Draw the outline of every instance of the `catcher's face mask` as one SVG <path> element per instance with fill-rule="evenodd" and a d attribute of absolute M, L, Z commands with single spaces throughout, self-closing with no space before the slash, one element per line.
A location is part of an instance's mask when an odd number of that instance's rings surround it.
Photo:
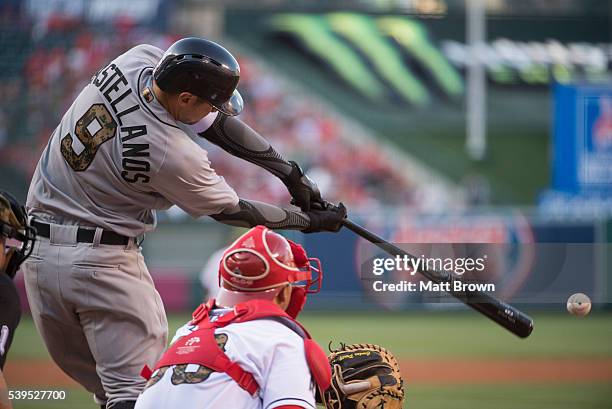
<path fill-rule="evenodd" d="M 4 246 L 6 247 L 1 250 L 5 252 L 6 258 L 5 271 L 10 277 L 14 277 L 21 264 L 28 258 L 32 251 L 36 235 L 34 229 L 28 225 L 25 208 L 19 204 L 15 198 L 6 192 L 0 191 L 0 234 L 4 239 Z M 3 268 L 0 264 L 0 270 Z"/>
<path fill-rule="evenodd" d="M 307 294 L 319 292 L 320 288 L 322 273 L 320 262 L 317 258 L 308 258 L 303 247 L 262 226 L 257 226 L 246 233 L 238 239 L 225 251 L 220 264 L 219 278 L 222 289 L 217 300 L 222 305 L 229 306 L 250 299 L 268 299 L 273 300 L 282 288 L 288 284 L 293 287 L 291 298 L 287 313 L 295 318 L 304 306 Z"/>

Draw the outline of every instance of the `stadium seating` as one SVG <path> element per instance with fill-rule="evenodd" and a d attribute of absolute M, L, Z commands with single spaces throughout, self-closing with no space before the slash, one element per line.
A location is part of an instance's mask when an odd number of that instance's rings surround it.
<path fill-rule="evenodd" d="M 2 27 L 2 64 L 10 66 L 1 74 L 5 77 L 0 104 L 0 179 L 3 186 L 23 196 L 38 159 L 57 123 L 80 89 L 87 83 L 94 72 L 114 57 L 138 43 L 149 43 L 165 48 L 176 39 L 174 35 L 149 31 L 134 26 L 117 24 L 105 27 L 88 27 L 71 17 L 55 16 L 42 28 L 27 25 Z M 414 203 L 410 181 L 390 165 L 390 161 L 376 144 L 357 143 L 342 122 L 328 113 L 314 101 L 289 88 L 271 72 L 251 58 L 239 55 L 243 73 L 239 88 L 245 96 L 246 106 L 242 119 L 271 140 L 274 146 L 289 158 L 297 160 L 318 179 L 327 200 L 343 200 L 354 209 L 384 203 L 389 205 Z M 288 202 L 289 197 L 281 183 L 257 168 L 240 160 L 227 160 L 226 154 L 202 139 L 201 145 L 209 151 L 212 164 L 236 189 L 240 195 L 279 204 Z"/>

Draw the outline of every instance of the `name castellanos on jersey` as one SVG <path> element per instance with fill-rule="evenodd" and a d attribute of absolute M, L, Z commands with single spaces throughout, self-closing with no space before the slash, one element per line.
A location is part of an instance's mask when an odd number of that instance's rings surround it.
<path fill-rule="evenodd" d="M 116 65 L 112 63 L 92 77 L 91 84 L 97 87 L 109 104 L 117 118 L 119 124 L 120 136 L 122 144 L 122 164 L 123 170 L 120 175 L 124 180 L 130 183 L 140 182 L 149 184 L 150 180 L 148 173 L 151 167 L 148 159 L 150 145 L 147 143 L 134 143 L 133 139 L 147 135 L 147 130 L 146 125 L 136 125 L 124 126 L 123 121 L 124 117 L 140 109 L 138 104 L 126 108 L 119 111 L 118 106 L 122 100 L 132 93 L 132 89 L 128 86 L 128 82 L 124 75 Z"/>

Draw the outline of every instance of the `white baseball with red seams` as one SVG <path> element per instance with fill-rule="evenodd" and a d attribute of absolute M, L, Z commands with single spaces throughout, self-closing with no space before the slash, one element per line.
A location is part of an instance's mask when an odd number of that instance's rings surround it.
<path fill-rule="evenodd" d="M 582 293 L 576 293 L 569 297 L 566 307 L 569 313 L 573 315 L 580 316 L 586 316 L 591 310 L 592 305 L 590 298 L 586 295 Z"/>

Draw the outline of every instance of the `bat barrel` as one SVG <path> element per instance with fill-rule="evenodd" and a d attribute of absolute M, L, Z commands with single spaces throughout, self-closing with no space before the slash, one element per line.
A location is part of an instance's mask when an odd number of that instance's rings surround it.
<path fill-rule="evenodd" d="M 498 299 L 487 293 L 479 291 L 456 291 L 452 290 L 448 293 L 458 299 L 475 310 L 479 312 L 521 338 L 525 338 L 529 336 L 533 329 L 533 321 L 531 318 L 514 307 Z M 360 236 L 374 244 L 391 255 L 407 256 L 409 258 L 415 258 L 415 257 L 398 247 L 348 219 L 344 219 L 343 225 Z M 446 271 L 432 271 L 420 268 L 417 270 L 428 279 L 437 283 L 454 281 L 454 277 L 453 273 Z"/>

